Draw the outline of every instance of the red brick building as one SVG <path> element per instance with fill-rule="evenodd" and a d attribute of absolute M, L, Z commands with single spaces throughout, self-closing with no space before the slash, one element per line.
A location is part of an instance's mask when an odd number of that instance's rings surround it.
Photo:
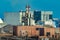
<path fill-rule="evenodd" d="M 32 36 L 45 37 L 50 36 L 51 38 L 54 34 L 55 36 L 55 28 L 51 28 L 40 26 L 16 26 L 14 27 L 13 28 L 13 35 L 20 36 L 18 37 L 22 36 L 26 36 L 30 37 Z"/>

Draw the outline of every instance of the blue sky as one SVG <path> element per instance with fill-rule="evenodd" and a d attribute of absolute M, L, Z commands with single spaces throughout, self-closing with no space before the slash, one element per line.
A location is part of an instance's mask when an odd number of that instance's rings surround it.
<path fill-rule="evenodd" d="M 31 10 L 48 10 L 53 11 L 53 17 L 58 18 L 60 19 L 60 0 L 0 0 L 0 18 L 3 18 L 3 14 L 6 12 L 18 12 L 20 10 L 25 10 L 25 7 L 28 2 L 29 6 L 30 4 Z"/>

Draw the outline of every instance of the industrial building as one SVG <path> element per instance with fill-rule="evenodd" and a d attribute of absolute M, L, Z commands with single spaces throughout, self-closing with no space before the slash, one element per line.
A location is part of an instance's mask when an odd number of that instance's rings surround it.
<path fill-rule="evenodd" d="M 4 15 L 4 19 L 5 23 L 12 25 L 35 25 L 35 22 L 33 18 L 33 13 L 34 12 L 30 11 L 30 8 L 27 4 L 26 9 L 26 11 L 22 11 L 9 13 L 6 12 Z"/>
<path fill-rule="evenodd" d="M 39 21 L 45 21 L 43 22 L 47 21 L 52 20 L 52 16 L 53 12 L 51 11 L 40 11 L 36 10 L 38 11 L 34 11 L 34 19 L 37 21 L 41 20 Z"/>
<path fill-rule="evenodd" d="M 27 10 L 23 11 L 22 10 L 18 12 L 14 12 L 8 13 L 9 12 L 4 13 L 4 22 L 8 24 L 17 26 L 18 25 L 22 26 L 26 25 L 30 26 L 31 25 L 44 25 L 45 22 L 51 20 L 52 20 L 52 16 L 53 12 L 51 11 L 42 11 L 36 10 L 32 11 L 29 9 L 31 9 L 29 5 L 28 6 L 27 4 L 26 9 Z"/>
<path fill-rule="evenodd" d="M 13 29 L 13 35 L 20 37 L 26 37 L 24 36 L 33 37 L 37 37 L 38 35 L 38 38 L 44 38 L 48 36 L 50 37 L 55 36 L 55 28 L 53 28 L 49 27 L 51 28 L 39 26 L 38 25 L 36 26 L 14 26 Z"/>
<path fill-rule="evenodd" d="M 47 21 L 52 20 L 52 16 L 53 12 L 51 11 L 41 11 L 41 21 Z"/>

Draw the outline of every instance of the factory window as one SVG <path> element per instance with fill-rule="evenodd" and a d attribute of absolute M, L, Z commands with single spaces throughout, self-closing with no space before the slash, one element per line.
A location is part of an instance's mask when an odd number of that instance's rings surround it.
<path fill-rule="evenodd" d="M 40 36 L 44 36 L 44 28 L 40 28 L 39 30 L 39 34 Z"/>
<path fill-rule="evenodd" d="M 48 32 L 47 31 L 46 36 L 50 36 L 50 32 Z"/>
<path fill-rule="evenodd" d="M 52 15 L 49 15 L 49 19 L 52 19 Z"/>
<path fill-rule="evenodd" d="M 36 28 L 36 30 L 39 30 L 39 28 Z"/>
<path fill-rule="evenodd" d="M 44 36 L 44 28 L 36 28 L 36 30 L 39 30 L 39 34 L 40 36 Z"/>

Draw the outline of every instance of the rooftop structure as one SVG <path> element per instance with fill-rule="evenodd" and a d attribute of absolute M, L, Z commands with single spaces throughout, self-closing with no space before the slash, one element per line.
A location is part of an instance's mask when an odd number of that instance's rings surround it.
<path fill-rule="evenodd" d="M 0 23 L 3 23 L 3 21 L 0 17 Z"/>

